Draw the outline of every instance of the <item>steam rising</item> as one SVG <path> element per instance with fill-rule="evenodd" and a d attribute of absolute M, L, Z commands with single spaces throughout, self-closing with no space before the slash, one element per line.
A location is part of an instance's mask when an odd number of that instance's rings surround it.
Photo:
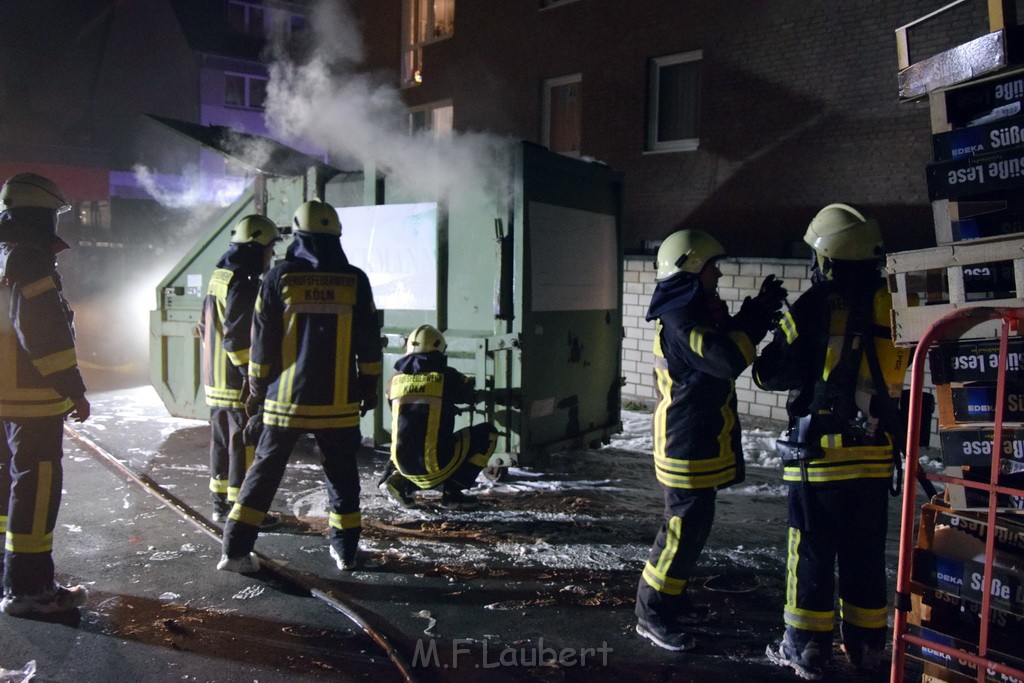
<path fill-rule="evenodd" d="M 267 127 L 285 140 L 302 140 L 326 149 L 333 156 L 354 159 L 362 165 L 370 165 L 388 177 L 389 183 L 422 197 L 445 200 L 467 187 L 500 188 L 504 182 L 505 156 L 509 148 L 508 141 L 482 134 L 462 134 L 439 138 L 431 131 L 410 132 L 407 111 L 395 86 L 354 69 L 362 57 L 362 42 L 344 3 L 319 2 L 314 8 L 308 25 L 313 28 L 316 45 L 309 60 L 303 64 L 292 63 L 281 52 L 270 68 L 266 113 Z"/>

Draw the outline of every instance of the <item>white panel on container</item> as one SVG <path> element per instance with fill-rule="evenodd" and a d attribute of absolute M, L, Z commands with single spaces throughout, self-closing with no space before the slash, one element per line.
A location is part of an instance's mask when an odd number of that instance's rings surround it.
<path fill-rule="evenodd" d="M 618 255 L 616 247 L 616 225 L 614 216 L 531 201 L 529 209 L 532 311 L 603 310 L 616 308 L 618 299 Z"/>
<path fill-rule="evenodd" d="M 436 203 L 405 204 L 344 207 L 337 209 L 342 225 L 342 245 L 350 262 L 367 272 L 372 287 L 377 308 L 385 310 L 437 310 L 437 232 L 438 212 Z"/>

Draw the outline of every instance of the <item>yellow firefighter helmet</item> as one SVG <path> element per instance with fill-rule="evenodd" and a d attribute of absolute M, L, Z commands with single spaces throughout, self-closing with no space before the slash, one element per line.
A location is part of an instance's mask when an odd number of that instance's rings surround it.
<path fill-rule="evenodd" d="M 431 325 L 424 324 L 419 326 L 409 335 L 406 345 L 406 355 L 416 353 L 425 353 L 435 351 L 445 352 L 447 347 L 446 341 L 441 332 Z"/>
<path fill-rule="evenodd" d="M 265 247 L 280 239 L 280 234 L 278 228 L 269 218 L 256 214 L 243 217 L 238 221 L 231 233 L 231 243 L 242 244 L 255 243 Z"/>
<path fill-rule="evenodd" d="M 298 207 L 293 217 L 293 226 L 294 230 L 301 232 L 341 236 L 341 224 L 337 212 L 333 206 L 319 200 L 309 200 Z"/>
<path fill-rule="evenodd" d="M 706 264 L 716 258 L 725 256 L 726 252 L 720 243 L 707 233 L 700 230 L 689 229 L 675 232 L 665 238 L 658 250 L 655 263 L 657 281 L 665 280 L 681 272 L 699 274 Z"/>
<path fill-rule="evenodd" d="M 6 181 L 0 189 L 0 211 L 18 207 L 32 207 L 49 209 L 59 214 L 70 211 L 71 205 L 64 194 L 57 185 L 50 180 L 34 173 L 21 173 L 13 176 Z"/>
<path fill-rule="evenodd" d="M 883 254 L 882 237 L 879 225 L 875 220 L 867 218 L 857 210 L 846 204 L 834 203 L 822 208 L 810 223 L 804 236 L 804 240 L 814 251 L 819 260 L 823 257 L 827 259 L 857 261 L 879 259 Z"/>

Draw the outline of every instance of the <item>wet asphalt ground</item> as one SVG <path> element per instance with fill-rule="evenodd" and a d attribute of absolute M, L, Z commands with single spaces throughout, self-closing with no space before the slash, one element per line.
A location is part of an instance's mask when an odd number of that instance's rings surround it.
<path fill-rule="evenodd" d="M 798 679 L 766 662 L 763 648 L 780 632 L 784 572 L 785 498 L 777 494 L 778 472 L 748 470 L 748 483 L 766 495 L 720 496 L 715 530 L 691 586 L 696 600 L 710 604 L 719 618 L 696 631 L 699 649 L 679 655 L 653 646 L 634 632 L 633 598 L 646 551 L 659 526 L 661 505 L 649 462 L 611 449 L 555 456 L 539 476 L 555 486 L 517 485 L 515 474 L 479 495 L 484 507 L 478 513 L 444 511 L 428 493 L 412 512 L 389 507 L 375 488 L 387 454 L 367 447 L 360 454 L 367 567 L 352 573 L 339 572 L 327 552 L 325 499 L 314 446 L 304 440 L 294 454 L 273 509 L 283 515 L 282 526 L 260 536 L 256 549 L 271 566 L 250 577 L 217 570 L 219 527 L 208 520 L 208 427 L 202 422 L 170 418 L 150 387 L 106 387 L 92 380 L 93 419 L 66 435 L 64 496 L 54 540 L 58 580 L 87 585 L 91 595 L 79 613 L 35 619 L 0 618 L 0 682 L 20 680 L 14 673 L 34 661 L 37 681 L 490 681 L 782 681 Z M 888 680 L 888 671 L 867 677 L 834 659 L 828 680 L 855 681 Z M 896 538 L 890 539 L 894 575 Z"/>

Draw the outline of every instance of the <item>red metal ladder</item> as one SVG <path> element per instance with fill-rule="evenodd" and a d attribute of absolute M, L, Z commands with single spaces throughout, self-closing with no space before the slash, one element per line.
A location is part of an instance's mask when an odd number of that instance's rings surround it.
<path fill-rule="evenodd" d="M 905 644 L 911 644 L 927 648 L 975 665 L 978 682 L 985 682 L 987 670 L 1024 680 L 1024 671 L 988 659 L 989 619 L 991 604 L 991 588 L 996 522 L 997 493 L 1020 494 L 1021 490 L 998 485 L 1000 448 L 993 446 L 990 482 L 978 482 L 932 473 L 924 474 L 928 479 L 982 490 L 988 492 L 987 530 L 985 544 L 985 567 L 982 591 L 980 628 L 976 655 L 908 633 L 907 615 L 911 610 L 910 582 L 914 544 L 914 530 L 918 469 L 920 425 L 924 364 L 930 346 L 936 341 L 957 338 L 960 333 L 989 320 L 1002 319 L 1001 325 L 993 440 L 994 446 L 1002 442 L 1006 365 L 1010 327 L 1016 328 L 1024 318 L 1024 308 L 996 307 L 969 307 L 955 310 L 935 321 L 917 343 L 912 365 L 898 567 L 896 586 L 891 683 L 900 683 L 904 680 L 906 661 Z"/>

